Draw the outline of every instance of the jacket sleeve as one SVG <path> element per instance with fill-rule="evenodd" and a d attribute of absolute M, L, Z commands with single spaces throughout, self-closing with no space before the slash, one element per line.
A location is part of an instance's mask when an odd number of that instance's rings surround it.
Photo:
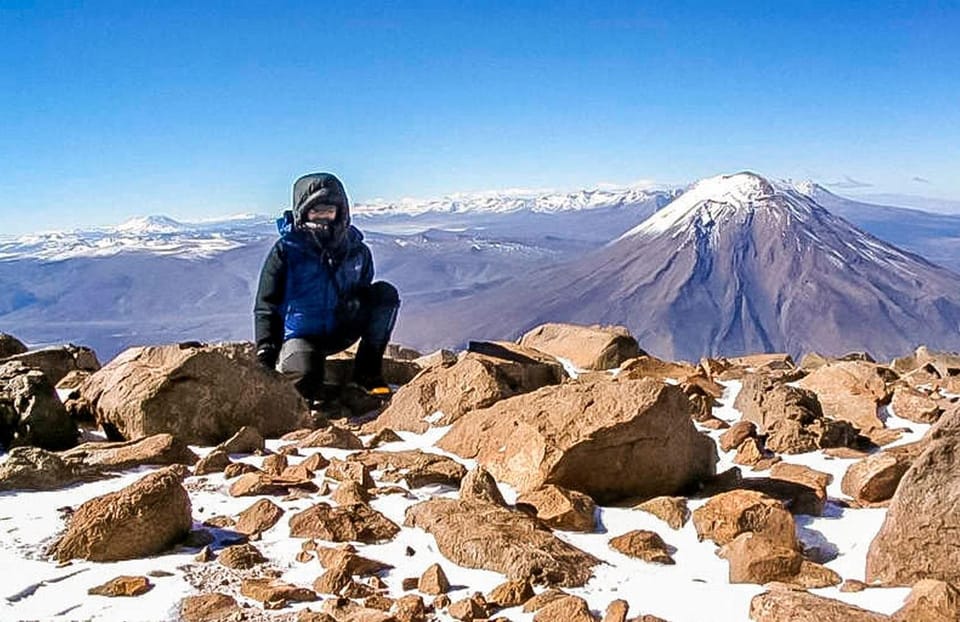
<path fill-rule="evenodd" d="M 361 272 L 360 287 L 365 288 L 370 286 L 374 277 L 374 266 L 371 252 L 369 248 L 366 244 L 363 244 L 363 266 Z"/>
<path fill-rule="evenodd" d="M 258 288 L 254 310 L 254 325 L 256 346 L 258 350 L 265 345 L 270 345 L 279 350 L 283 337 L 283 320 L 281 307 L 284 299 L 286 272 L 286 265 L 279 240 L 272 248 L 265 261 L 260 274 Z"/>

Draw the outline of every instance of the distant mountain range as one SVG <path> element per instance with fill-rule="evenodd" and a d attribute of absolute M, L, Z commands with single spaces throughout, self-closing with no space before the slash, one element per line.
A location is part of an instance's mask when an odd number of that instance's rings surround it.
<path fill-rule="evenodd" d="M 494 336 L 503 336 L 495 324 L 502 317 L 502 326 L 526 326 L 555 308 L 559 316 L 586 322 L 611 321 L 639 328 L 636 321 L 661 302 L 624 293 L 644 291 L 652 274 L 639 274 L 633 264 L 662 262 L 671 244 L 659 241 L 654 257 L 648 233 L 623 235 L 658 212 L 645 226 L 658 222 L 704 188 L 701 183 L 688 190 L 642 187 L 559 193 L 504 192 L 460 195 L 434 201 L 379 202 L 354 206 L 354 222 L 364 231 L 375 255 L 378 277 L 397 283 L 404 301 L 395 339 L 419 348 L 459 344 L 468 333 L 464 323 L 477 321 Z M 260 263 L 276 237 L 275 216 L 244 215 L 222 220 L 186 223 L 159 216 L 133 219 L 116 227 L 0 238 L 0 328 L 35 344 L 69 341 L 91 345 L 106 359 L 129 345 L 193 339 L 250 339 L 251 309 Z M 882 239 L 960 271 L 960 217 L 864 204 L 839 197 L 812 183 L 772 183 L 752 175 L 792 201 L 829 210 Z M 724 339 L 706 329 L 664 323 L 640 337 L 644 346 L 667 355 L 740 348 L 732 328 Z M 748 349 L 815 347 L 816 337 L 779 341 L 765 318 L 740 311 L 744 347 Z M 774 268 L 724 257 L 744 244 L 743 237 L 715 249 L 713 279 L 720 271 L 744 281 L 743 269 L 772 272 Z M 758 286 L 751 277 L 739 290 L 739 299 L 761 308 L 774 289 Z M 670 271 L 657 276 L 683 290 L 691 305 L 703 304 L 689 294 L 702 271 L 685 279 Z M 496 311 L 476 321 L 456 307 L 467 304 L 482 310 L 486 300 L 498 300 Z M 937 277 L 923 273 L 926 295 L 949 280 L 947 272 L 924 263 Z M 666 343 L 661 332 L 670 330 L 690 335 L 683 343 Z M 564 282 L 566 291 L 553 302 L 539 295 Z M 577 300 L 578 313 L 559 312 L 560 300 Z M 802 263 L 796 246 L 780 250 L 793 261 Z M 730 312 L 724 305 L 704 307 L 710 316 Z M 863 254 L 846 255 L 837 261 L 864 260 Z M 614 271 L 593 262 L 604 255 Z M 512 300 L 526 300 L 532 306 L 512 308 Z M 904 288 L 906 284 L 893 278 L 885 287 Z M 889 342 L 894 350 L 914 337 Z M 929 342 L 943 335 L 931 328 Z M 894 315 L 894 325 L 912 320 Z M 680 295 L 667 306 L 678 310 Z M 752 323 L 763 328 L 758 333 L 747 330 Z M 782 235 L 805 235 L 788 228 Z M 854 239 L 873 239 L 859 231 Z M 890 307 L 875 307 L 880 316 Z M 676 258 L 673 266 L 691 260 Z"/>

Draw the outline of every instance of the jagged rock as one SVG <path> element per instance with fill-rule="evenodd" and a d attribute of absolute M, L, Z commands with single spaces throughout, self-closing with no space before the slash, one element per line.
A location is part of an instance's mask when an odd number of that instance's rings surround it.
<path fill-rule="evenodd" d="M 335 502 L 340 506 L 348 506 L 356 504 L 364 504 L 369 503 L 371 497 L 367 489 L 363 487 L 360 483 L 352 480 L 348 480 L 340 484 L 331 496 L 331 500 Z"/>
<path fill-rule="evenodd" d="M 50 450 L 60 450 L 72 447 L 77 443 L 79 432 L 76 425 L 57 396 L 53 385 L 42 371 L 30 368 L 19 361 L 11 361 L 0 364 L 0 446 L 7 448 L 17 445 L 31 445 Z"/>
<path fill-rule="evenodd" d="M 335 458 L 330 461 L 325 473 L 326 477 L 339 482 L 343 482 L 352 481 L 358 483 L 364 490 L 373 488 L 375 484 L 370 473 L 372 469 L 368 465 L 358 460 L 342 460 Z"/>
<path fill-rule="evenodd" d="M 947 582 L 929 579 L 919 581 L 913 585 L 904 605 L 891 616 L 894 622 L 955 622 L 960 619 L 960 590 Z"/>
<path fill-rule="evenodd" d="M 144 594 L 152 589 L 153 585 L 146 576 L 119 576 L 103 584 L 89 589 L 87 594 L 111 597 L 132 597 Z"/>
<path fill-rule="evenodd" d="M 812 492 L 814 499 L 807 499 L 808 495 L 795 496 L 792 500 L 790 511 L 795 514 L 806 514 L 818 516 L 822 514 L 823 508 L 827 500 L 827 488 L 833 480 L 833 476 L 806 466 L 781 462 L 772 467 L 770 473 L 771 478 L 788 482 L 809 488 Z M 771 496 L 779 497 L 775 493 Z"/>
<path fill-rule="evenodd" d="M 613 601 L 609 604 L 601 621 L 602 622 L 626 622 L 629 609 L 629 603 L 621 598 Z"/>
<path fill-rule="evenodd" d="M 418 595 L 408 594 L 396 600 L 391 609 L 398 622 L 427 622 L 427 610 L 422 598 Z"/>
<path fill-rule="evenodd" d="M 533 618 L 533 622 L 598 622 L 598 618 L 592 614 L 585 600 L 576 596 L 564 596 L 545 605 L 536 612 Z"/>
<path fill-rule="evenodd" d="M 926 346 L 919 346 L 912 355 L 895 359 L 891 362 L 891 368 L 902 375 L 927 366 L 931 367 L 938 377 L 942 378 L 951 376 L 960 375 L 960 354 L 949 352 L 930 351 Z"/>
<path fill-rule="evenodd" d="M 327 569 L 343 566 L 350 575 L 358 575 L 362 576 L 375 575 L 386 570 L 390 570 L 394 567 L 384 562 L 367 558 L 357 554 L 355 549 L 352 545 L 347 544 L 336 547 L 318 547 L 314 550 L 321 565 Z"/>
<path fill-rule="evenodd" d="M 222 593 L 211 593 L 186 597 L 180 603 L 180 617 L 183 622 L 233 622 L 241 615 L 239 606 L 233 597 Z"/>
<path fill-rule="evenodd" d="M 266 499 L 261 499 L 256 502 L 238 515 L 238 518 L 234 528 L 237 532 L 249 535 L 259 534 L 273 527 L 280 519 L 284 513 L 283 509 L 271 501 Z"/>
<path fill-rule="evenodd" d="M 273 476 L 280 476 L 287 467 L 288 465 L 288 461 L 286 455 L 282 454 L 271 454 L 264 458 L 261 464 L 261 470 Z"/>
<path fill-rule="evenodd" d="M 65 390 L 70 391 L 73 395 L 73 390 L 78 388 L 93 372 L 91 371 L 73 370 L 68 373 L 61 379 L 55 383 L 55 388 L 59 390 Z M 76 392 L 76 396 L 79 396 L 79 392 Z"/>
<path fill-rule="evenodd" d="M 473 500 L 486 502 L 501 506 L 506 506 L 506 503 L 493 476 L 482 467 L 478 466 L 467 473 L 461 481 L 459 496 L 461 500 Z"/>
<path fill-rule="evenodd" d="M 242 581 L 240 591 L 243 596 L 265 603 L 280 602 L 311 602 L 317 600 L 317 594 L 310 589 L 292 585 L 270 578 L 247 578 Z"/>
<path fill-rule="evenodd" d="M 790 583 L 806 589 L 817 589 L 836 586 L 841 584 L 843 580 L 839 574 L 823 565 L 804 559 L 798 574 L 789 580 Z"/>
<path fill-rule="evenodd" d="M 254 545 L 247 543 L 225 547 L 218 556 L 219 563 L 225 567 L 240 570 L 247 570 L 268 561 L 259 550 Z"/>
<path fill-rule="evenodd" d="M 0 359 L 4 359 L 22 353 L 27 352 L 28 349 L 25 344 L 12 335 L 0 332 Z"/>
<path fill-rule="evenodd" d="M 262 473 L 259 469 L 253 465 L 241 462 L 235 462 L 226 466 L 223 471 L 225 479 L 231 479 L 252 473 Z"/>
<path fill-rule="evenodd" d="M 853 592 L 859 592 L 863 591 L 869 587 L 867 584 L 861 581 L 853 579 L 846 579 L 841 585 L 839 589 L 840 592 L 848 593 Z"/>
<path fill-rule="evenodd" d="M 198 461 L 194 470 L 194 475 L 199 476 L 206 475 L 214 473 L 223 472 L 231 463 L 228 453 L 220 449 L 215 449 Z"/>
<path fill-rule="evenodd" d="M 889 398 L 887 382 L 897 379 L 897 374 L 888 368 L 864 361 L 845 361 L 830 364 L 815 370 L 798 383 L 801 387 L 815 392 L 825 415 L 831 418 L 848 421 L 862 431 L 885 427 L 877 414 L 877 408 Z"/>
<path fill-rule="evenodd" d="M 595 514 L 597 507 L 593 500 L 585 494 L 568 490 L 553 484 L 549 484 L 541 488 L 520 496 L 516 502 L 530 505 L 535 508 L 537 517 L 552 528 L 569 531 L 592 532 L 596 529 L 596 521 Z"/>
<path fill-rule="evenodd" d="M 591 370 L 603 370 L 616 368 L 626 360 L 640 356 L 641 352 L 637 342 L 623 326 L 590 326 L 556 323 L 547 323 L 539 326 L 525 333 L 518 342 L 523 346 L 534 348 L 555 357 L 570 360 L 577 368 Z"/>
<path fill-rule="evenodd" d="M 927 394 L 909 386 L 896 386 L 893 391 L 891 406 L 895 415 L 917 423 L 935 423 L 941 415 L 942 409 L 936 400 Z"/>
<path fill-rule="evenodd" d="M 755 438 L 757 433 L 754 422 L 746 420 L 740 420 L 732 425 L 731 427 L 721 434 L 718 440 L 718 444 L 721 450 L 725 452 L 738 448 L 743 442 L 750 438 Z"/>
<path fill-rule="evenodd" d="M 310 480 L 291 480 L 274 476 L 259 471 L 244 474 L 230 486 L 229 493 L 233 497 L 246 496 L 273 495 L 286 495 L 293 488 L 301 489 L 313 492 L 318 490 L 317 485 Z"/>
<path fill-rule="evenodd" d="M 72 371 L 94 372 L 100 369 L 100 364 L 93 350 L 87 347 L 69 344 L 62 346 L 58 346 L 26 351 L 7 357 L 5 361 L 19 361 L 29 368 L 41 370 L 51 385 L 56 385 Z"/>
<path fill-rule="evenodd" d="M 751 601 L 749 615 L 752 622 L 889 622 L 888 616 L 870 611 L 836 600 L 814 595 L 804 591 L 776 588 L 755 596 Z"/>
<path fill-rule="evenodd" d="M 419 527 L 432 534 L 441 553 L 448 559 L 462 566 L 473 568 L 482 568 L 503 573 L 510 579 L 530 579 L 535 582 L 568 586 L 582 586 L 591 576 L 591 569 L 598 561 L 590 555 L 558 539 L 535 519 L 522 513 L 484 502 L 437 498 L 417 504 L 407 510 L 404 525 L 412 527 Z"/>
<path fill-rule="evenodd" d="M 65 487 L 84 478 L 83 472 L 74 465 L 66 462 L 57 454 L 37 447 L 16 447 L 11 450 L 6 460 L 0 464 L 0 491 L 15 490 L 50 490 Z"/>
<path fill-rule="evenodd" d="M 436 484 L 454 487 L 459 487 L 462 479 L 466 474 L 466 468 L 449 457 L 419 450 L 406 450 L 395 452 L 364 451 L 353 455 L 348 460 L 361 463 L 371 469 L 381 471 L 381 480 L 385 482 L 394 482 L 405 481 L 411 489 Z"/>
<path fill-rule="evenodd" d="M 316 538 L 336 542 L 347 542 L 354 541 L 368 543 L 374 543 L 392 539 L 399 531 L 399 527 L 380 513 L 364 504 L 342 507 L 333 507 L 326 503 L 319 503 L 293 516 L 289 521 L 291 537 L 306 538 Z"/>
<path fill-rule="evenodd" d="M 421 576 L 418 583 L 418 590 L 423 593 L 434 596 L 447 593 L 451 587 L 448 579 L 442 568 L 439 564 L 431 564 L 424 572 Z"/>
<path fill-rule="evenodd" d="M 754 491 L 776 499 L 792 514 L 802 514 L 814 516 L 822 515 L 826 496 L 821 495 L 818 489 L 806 484 L 794 482 L 786 479 L 759 477 L 746 477 L 732 484 L 726 491 L 735 490 Z"/>
<path fill-rule="evenodd" d="M 172 433 L 183 442 L 210 445 L 222 442 L 244 425 L 253 425 L 266 436 L 276 436 L 304 425 L 308 412 L 305 403 L 291 384 L 278 374 L 264 371 L 254 358 L 251 344 L 235 344 L 201 345 L 182 344 L 132 348 L 123 352 L 85 381 L 80 388 L 81 396 L 89 405 L 100 423 L 120 437 L 128 439 L 164 432 Z"/>
<path fill-rule="evenodd" d="M 648 497 L 675 493 L 715 474 L 716 446 L 710 438 L 698 432 L 690 418 L 690 403 L 679 388 L 649 379 L 612 382 L 572 383 L 544 388 L 500 402 L 491 407 L 470 413 L 457 421 L 436 446 L 466 458 L 477 459 L 497 480 L 511 484 L 521 492 L 528 492 L 550 483 L 587 494 L 602 503 L 631 496 Z"/>
<path fill-rule="evenodd" d="M 403 439 L 394 431 L 389 428 L 383 428 L 373 435 L 367 443 L 367 449 L 373 449 L 385 444 L 395 442 L 402 442 Z"/>
<path fill-rule="evenodd" d="M 710 539 L 720 546 L 725 545 L 744 532 L 751 532 L 765 537 L 773 543 L 788 549 L 796 550 L 795 522 L 791 514 L 785 509 L 780 501 L 759 492 L 747 490 L 734 490 L 713 496 L 708 502 L 693 512 L 693 521 L 700 540 Z"/>
<path fill-rule="evenodd" d="M 315 472 L 300 463 L 299 465 L 288 466 L 280 473 L 279 477 L 286 479 L 305 480 L 312 480 L 315 476 Z"/>
<path fill-rule="evenodd" d="M 634 530 L 610 540 L 610 546 L 623 554 L 641 559 L 648 562 L 669 565 L 673 565 L 675 562 L 670 554 L 668 547 L 659 535 L 654 532 L 646 530 Z"/>
<path fill-rule="evenodd" d="M 928 433 L 929 440 L 925 449 L 903 476 L 892 499 L 883 524 L 871 544 L 867 558 L 866 579 L 868 583 L 878 581 L 886 585 L 910 585 L 921 579 L 938 579 L 956 584 L 960 581 L 960 549 L 951 538 L 944 538 L 945 533 L 960 533 L 960 514 L 955 509 L 960 506 L 960 411 L 952 411 L 944 414 L 938 422 Z"/>
<path fill-rule="evenodd" d="M 188 534 L 192 524 L 190 499 L 181 482 L 186 473 L 186 466 L 174 465 L 147 475 L 131 485 L 116 492 L 98 497 L 84 503 L 73 513 L 66 533 L 52 548 L 51 554 L 59 561 L 80 558 L 96 561 L 112 561 L 144 557 L 164 551 Z"/>
<path fill-rule="evenodd" d="M 486 597 L 486 601 L 491 604 L 500 608 L 507 608 L 521 606 L 536 595 L 529 581 L 525 580 L 509 580 L 495 587 Z"/>
<path fill-rule="evenodd" d="M 331 463 L 328 460 L 318 452 L 310 455 L 301 462 L 300 465 L 310 470 L 315 472 L 325 468 Z"/>
<path fill-rule="evenodd" d="M 562 590 L 554 588 L 550 588 L 533 597 L 526 602 L 522 609 L 524 613 L 529 613 L 537 611 L 553 601 L 569 596 L 570 595 Z"/>
<path fill-rule="evenodd" d="M 892 452 L 878 452 L 852 464 L 847 470 L 841 482 L 841 489 L 843 493 L 862 503 L 879 503 L 890 499 L 894 494 L 901 479 L 909 467 L 911 462 L 907 456 Z"/>
<path fill-rule="evenodd" d="M 746 438 L 737 449 L 734 459 L 734 463 L 746 466 L 756 466 L 766 459 L 768 455 L 763 449 L 761 441 L 756 438 Z"/>
<path fill-rule="evenodd" d="M 683 497 L 677 497 L 661 496 L 648 500 L 634 507 L 635 509 L 650 513 L 664 521 L 673 529 L 680 529 L 690 519 L 690 511 L 687 506 L 687 499 Z"/>
<path fill-rule="evenodd" d="M 62 453 L 61 457 L 67 462 L 78 466 L 82 465 L 85 470 L 123 470 L 146 465 L 162 465 L 181 464 L 187 466 L 197 463 L 198 457 L 179 439 L 169 434 L 157 434 L 131 441 L 113 442 L 92 442 L 84 443 Z"/>
<path fill-rule="evenodd" d="M 469 622 L 475 620 L 486 619 L 486 602 L 481 593 L 477 592 L 470 596 L 454 602 L 448 608 L 448 614 L 456 620 L 463 622 Z"/>
<path fill-rule="evenodd" d="M 650 378 L 662 381 L 676 381 L 692 401 L 700 401 L 695 419 L 699 421 L 709 416 L 716 399 L 720 398 L 724 391 L 723 386 L 712 380 L 702 368 L 682 362 L 665 361 L 651 355 L 645 354 L 626 361 L 620 367 L 617 377 L 622 380 L 635 380 Z"/>
<path fill-rule="evenodd" d="M 248 425 L 244 425 L 237 430 L 234 434 L 220 444 L 218 448 L 224 451 L 228 454 L 250 454 L 265 451 L 265 439 L 256 427 Z"/>
<path fill-rule="evenodd" d="M 763 584 L 773 581 L 788 581 L 800 572 L 803 559 L 795 549 L 782 546 L 752 532 L 743 532 L 720 549 L 719 556 L 727 560 L 729 564 L 728 579 L 730 583 L 746 583 Z"/>
<path fill-rule="evenodd" d="M 547 385 L 559 384 L 567 375 L 559 362 L 538 351 L 507 343 L 492 344 L 490 351 L 502 350 L 502 357 L 469 352 L 450 367 L 435 367 L 428 369 L 397 391 L 387 409 L 374 421 L 364 427 L 364 432 L 376 432 L 383 428 L 423 433 L 432 425 L 443 426 L 451 424 L 468 412 L 490 406 L 505 398 L 531 391 Z"/>
<path fill-rule="evenodd" d="M 318 429 L 312 432 L 304 438 L 297 442 L 297 448 L 331 448 L 352 450 L 359 449 L 363 449 L 363 443 L 352 431 L 333 425 Z"/>

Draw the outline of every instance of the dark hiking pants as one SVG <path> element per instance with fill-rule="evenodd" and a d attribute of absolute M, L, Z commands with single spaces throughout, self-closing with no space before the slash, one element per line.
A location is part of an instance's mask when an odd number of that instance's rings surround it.
<path fill-rule="evenodd" d="M 334 335 L 323 337 L 296 338 L 285 341 L 281 348 L 278 359 L 278 370 L 295 381 L 295 387 L 305 399 L 312 401 L 323 399 L 323 389 L 325 357 L 344 350 L 360 339 L 355 361 L 353 377 L 357 383 L 366 384 L 381 377 L 382 369 L 382 359 L 394 326 L 400 302 L 396 287 L 386 282 L 378 281 L 358 293 L 356 309 L 347 310 L 341 329 Z"/>

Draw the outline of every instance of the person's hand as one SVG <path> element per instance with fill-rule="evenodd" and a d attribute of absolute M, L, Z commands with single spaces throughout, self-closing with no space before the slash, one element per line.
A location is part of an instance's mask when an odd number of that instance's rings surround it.
<path fill-rule="evenodd" d="M 278 358 L 278 354 L 275 347 L 271 345 L 266 345 L 259 348 L 256 353 L 256 357 L 261 366 L 269 370 L 275 370 Z"/>

